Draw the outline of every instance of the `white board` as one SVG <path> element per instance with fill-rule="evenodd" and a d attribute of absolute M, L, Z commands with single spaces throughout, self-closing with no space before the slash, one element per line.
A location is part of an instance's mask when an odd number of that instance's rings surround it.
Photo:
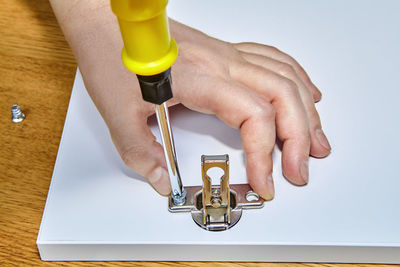
<path fill-rule="evenodd" d="M 369 262 L 400 263 L 400 175 L 398 169 L 400 162 L 400 104 L 399 66 L 400 58 L 400 1 L 290 1 L 176 0 L 169 3 L 169 16 L 221 39 L 233 42 L 252 41 L 274 45 L 289 53 L 301 62 L 323 94 L 323 99 L 317 106 L 326 132 L 333 148 L 331 155 L 325 159 L 310 159 L 310 183 L 303 187 L 293 186 L 282 177 L 279 148 L 274 151 L 274 170 L 276 197 L 262 209 L 246 211 L 237 225 L 225 232 L 207 232 L 196 225 L 189 214 L 172 214 L 167 211 L 167 199 L 157 195 L 144 179 L 125 167 L 112 143 L 106 126 L 86 92 L 79 71 L 77 74 L 37 242 L 42 260 L 130 260 L 269 261 Z M 180 108 L 171 110 L 171 117 L 180 167 L 184 185 L 201 185 L 200 158 L 202 154 L 230 154 L 231 183 L 245 183 L 246 179 L 239 133 L 220 122 L 214 116 L 204 115 Z M 158 136 L 158 130 L 153 122 L 152 129 Z"/>

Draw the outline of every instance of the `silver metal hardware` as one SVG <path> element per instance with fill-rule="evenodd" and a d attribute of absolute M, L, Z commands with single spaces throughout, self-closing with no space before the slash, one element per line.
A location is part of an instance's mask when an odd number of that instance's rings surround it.
<path fill-rule="evenodd" d="M 176 205 L 171 197 L 169 200 L 169 211 L 174 213 L 179 212 L 190 212 L 194 221 L 202 228 L 211 231 L 221 231 L 229 229 L 237 223 L 241 217 L 243 209 L 255 209 L 263 207 L 264 201 L 259 195 L 254 192 L 248 184 L 237 184 L 229 185 L 229 155 L 206 156 L 202 155 L 202 172 L 203 186 L 189 186 L 185 187 L 186 193 L 186 202 L 181 205 Z M 219 185 L 212 185 L 211 178 L 207 175 L 207 171 L 213 167 L 221 168 L 224 172 Z"/>
<path fill-rule="evenodd" d="M 172 191 L 171 196 L 173 200 L 175 205 L 183 205 L 185 202 L 186 194 L 183 188 L 178 166 L 173 136 L 170 124 L 168 110 L 166 103 L 159 105 L 155 105 L 156 115 L 161 135 L 165 157 L 169 174 Z"/>
<path fill-rule="evenodd" d="M 180 195 L 175 192 L 172 192 L 171 194 L 172 200 L 173 198 L 174 205 L 180 206 L 184 205 L 186 201 L 186 197 L 187 193 L 185 189 L 183 187 L 182 192 L 182 194 Z"/>
<path fill-rule="evenodd" d="M 11 108 L 11 115 L 12 115 L 11 119 L 14 123 L 18 123 L 23 121 L 25 118 L 25 114 L 21 112 L 20 106 L 16 105 L 13 105 Z"/>

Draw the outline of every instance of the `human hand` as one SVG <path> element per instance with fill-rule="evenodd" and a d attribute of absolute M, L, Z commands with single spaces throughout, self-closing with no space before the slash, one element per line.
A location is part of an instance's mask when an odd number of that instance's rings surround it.
<path fill-rule="evenodd" d="M 275 48 L 259 44 L 249 43 L 232 44 L 212 38 L 200 32 L 171 20 L 170 25 L 172 35 L 178 43 L 179 55 L 172 69 L 173 89 L 174 97 L 168 105 L 182 104 L 191 109 L 216 116 L 233 128 L 240 129 L 243 149 L 246 156 L 246 169 L 249 182 L 253 189 L 265 199 L 273 199 L 274 191 L 272 176 L 272 151 L 275 144 L 276 136 L 283 141 L 282 162 L 283 172 L 286 178 L 294 184 L 300 185 L 308 183 L 308 159 L 310 154 L 316 157 L 327 156 L 331 147 L 322 131 L 319 117 L 314 105 L 321 97 L 321 93 L 312 83 L 305 72 L 295 60 Z M 142 100 L 140 90 L 136 77 L 123 67 L 120 57 L 122 42 L 117 23 L 108 6 L 104 6 L 92 11 L 91 19 L 83 26 L 72 19 L 61 24 L 68 40 L 75 54 L 88 91 L 109 128 L 114 143 L 124 162 L 135 171 L 147 178 L 150 184 L 161 194 L 166 195 L 171 189 L 162 148 L 148 128 L 147 119 L 154 111 L 153 105 Z M 68 17 L 78 16 L 82 9 L 76 9 L 69 12 Z"/>
<path fill-rule="evenodd" d="M 274 194 L 274 189 L 272 177 L 272 151 L 275 144 L 276 136 L 283 142 L 282 161 L 283 174 L 291 182 L 297 185 L 302 185 L 308 183 L 308 159 L 310 154 L 315 157 L 323 157 L 329 154 L 331 147 L 322 129 L 320 119 L 314 103 L 321 99 L 321 93 L 311 81 L 305 71 L 293 58 L 273 47 L 254 43 L 243 43 L 233 44 L 214 39 L 184 25 L 171 21 L 172 33 L 179 44 L 179 57 L 173 69 L 173 75 L 175 94 L 175 100 L 189 108 L 201 112 L 215 115 L 230 126 L 241 131 L 242 144 L 246 157 L 246 167 L 248 180 L 254 190 L 266 199 L 271 199 Z"/>

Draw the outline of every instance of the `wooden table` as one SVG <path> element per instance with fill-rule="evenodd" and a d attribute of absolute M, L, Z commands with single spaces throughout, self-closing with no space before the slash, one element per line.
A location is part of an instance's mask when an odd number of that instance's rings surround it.
<path fill-rule="evenodd" d="M 97 262 L 93 263 L 83 262 L 41 262 L 36 245 L 36 239 L 56 157 L 75 73 L 77 67 L 74 57 L 65 40 L 47 0 L 0 0 L 0 157 L 0 266 L 36 266 L 40 265 L 83 266 L 99 266 L 110 265 L 125 266 L 129 265 L 148 266 L 166 265 L 173 266 L 337 266 L 340 264 L 311 264 L 237 263 L 159 263 Z M 19 104 L 26 115 L 26 119 L 18 125 L 10 121 L 10 109 L 13 104 Z M 369 265 L 373 266 L 386 266 L 384 265 Z"/>

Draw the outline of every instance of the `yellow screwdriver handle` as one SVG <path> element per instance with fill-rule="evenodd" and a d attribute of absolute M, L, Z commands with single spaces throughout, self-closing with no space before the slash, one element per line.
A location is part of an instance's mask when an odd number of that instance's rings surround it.
<path fill-rule="evenodd" d="M 166 7 L 169 0 L 111 0 L 111 6 L 112 10 L 118 18 L 120 28 L 124 44 L 122 52 L 122 60 L 127 69 L 136 74 L 146 76 L 155 75 L 163 72 L 170 68 L 177 58 L 178 51 L 176 42 L 171 38 L 168 25 L 168 18 L 166 12 Z"/>

